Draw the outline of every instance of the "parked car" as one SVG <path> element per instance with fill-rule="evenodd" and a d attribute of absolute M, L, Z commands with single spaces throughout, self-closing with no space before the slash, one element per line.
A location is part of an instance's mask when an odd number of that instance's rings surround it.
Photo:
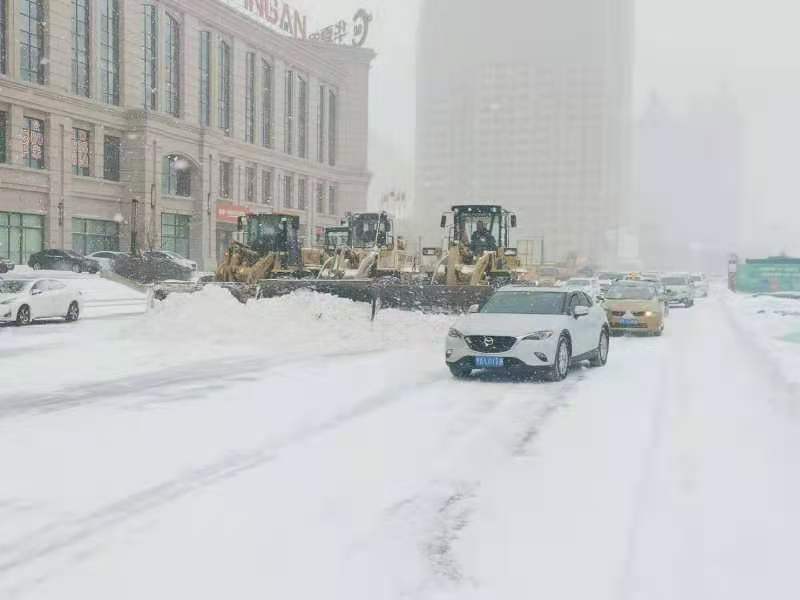
<path fill-rule="evenodd" d="M 690 275 L 690 282 L 694 285 L 695 291 L 695 295 L 700 297 L 707 298 L 709 294 L 709 283 L 707 277 L 702 273 L 698 273 Z"/>
<path fill-rule="evenodd" d="M 101 270 L 106 271 L 113 271 L 114 262 L 117 258 L 127 256 L 127 253 L 114 251 L 98 251 L 88 255 L 88 258 L 95 260 L 100 264 Z"/>
<path fill-rule="evenodd" d="M 7 273 L 15 269 L 15 264 L 6 258 L 0 257 L 0 273 Z"/>
<path fill-rule="evenodd" d="M 695 294 L 694 287 L 691 282 L 688 274 L 682 273 L 665 275 L 661 280 L 667 290 L 668 300 L 669 304 L 681 304 L 685 307 L 692 307 L 694 304 Z"/>
<path fill-rule="evenodd" d="M 97 261 L 79 254 L 70 250 L 49 249 L 32 254 L 27 264 L 35 270 L 40 270 L 44 269 L 51 270 L 72 271 L 76 273 L 88 272 L 91 273 L 96 273 L 100 271 L 100 265 Z"/>
<path fill-rule="evenodd" d="M 142 255 L 133 256 L 129 255 L 120 256 L 114 261 L 113 270 L 118 275 L 144 284 L 170 280 L 191 281 L 194 272 L 189 268 L 178 263 L 170 258 L 162 257 L 150 252 L 146 252 Z"/>
<path fill-rule="evenodd" d="M 0 323 L 16 322 L 17 325 L 24 326 L 38 319 L 62 318 L 69 322 L 73 322 L 79 319 L 82 308 L 81 292 L 70 287 L 59 281 L 47 279 L 5 279 L 0 281 Z"/>
<path fill-rule="evenodd" d="M 197 263 L 186 258 L 174 252 L 162 250 L 157 250 L 155 251 L 149 251 L 144 253 L 145 257 L 149 257 L 161 259 L 170 260 L 179 265 L 188 268 L 193 271 L 197 271 Z"/>
<path fill-rule="evenodd" d="M 567 377 L 570 365 L 588 359 L 594 367 L 605 366 L 608 357 L 610 331 L 604 308 L 582 291 L 570 291 L 563 288 L 536 288 L 512 285 L 501 288 L 481 308 L 471 307 L 470 314 L 457 322 L 449 331 L 446 342 L 446 363 L 455 378 L 467 378 L 476 368 L 535 374 L 543 374 L 553 381 L 560 381 Z"/>
<path fill-rule="evenodd" d="M 666 304 L 659 294 L 658 289 L 653 285 L 626 281 L 616 283 L 608 291 L 605 297 L 604 304 L 612 334 L 622 334 L 628 332 L 645 333 L 658 336 L 662 335 L 665 326 Z"/>

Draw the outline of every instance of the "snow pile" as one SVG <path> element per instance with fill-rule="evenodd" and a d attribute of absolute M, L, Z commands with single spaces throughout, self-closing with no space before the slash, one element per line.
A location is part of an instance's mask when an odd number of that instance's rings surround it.
<path fill-rule="evenodd" d="M 446 316 L 429 316 L 393 310 L 382 311 L 375 322 L 370 322 L 370 305 L 310 291 L 299 291 L 287 296 L 241 304 L 227 290 L 214 286 L 208 286 L 196 294 L 173 294 L 154 308 L 145 319 L 130 328 L 130 335 L 158 338 L 178 343 L 196 343 L 200 341 L 207 344 L 250 346 L 262 353 L 283 352 L 289 349 L 306 352 L 345 351 L 366 346 L 378 348 L 401 343 L 441 343 L 452 319 Z"/>
<path fill-rule="evenodd" d="M 783 377 L 794 383 L 800 383 L 800 300 L 767 296 L 744 296 L 728 293 L 725 297 L 725 303 L 730 311 L 736 325 L 748 335 L 755 347 L 779 368 Z"/>

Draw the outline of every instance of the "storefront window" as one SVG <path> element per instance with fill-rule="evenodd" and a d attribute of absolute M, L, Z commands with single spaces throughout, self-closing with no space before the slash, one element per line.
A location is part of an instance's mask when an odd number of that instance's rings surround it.
<path fill-rule="evenodd" d="M 18 264 L 26 264 L 31 255 L 43 249 L 44 233 L 44 218 L 39 215 L 0 212 L 0 256 L 8 259 Z"/>
<path fill-rule="evenodd" d="M 119 226 L 116 222 L 88 219 L 72 218 L 72 245 L 74 251 L 86 255 L 99 251 L 119 251 Z"/>
<path fill-rule="evenodd" d="M 185 215 L 181 215 L 168 213 L 162 213 L 161 220 L 161 246 L 163 250 L 175 252 L 185 257 L 189 258 L 190 238 L 190 227 L 191 217 Z"/>

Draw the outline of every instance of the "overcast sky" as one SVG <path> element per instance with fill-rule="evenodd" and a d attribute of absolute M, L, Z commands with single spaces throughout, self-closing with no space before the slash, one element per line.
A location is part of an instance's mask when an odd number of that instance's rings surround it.
<path fill-rule="evenodd" d="M 638 0 L 635 84 L 637 111 L 653 89 L 657 91 L 679 111 L 694 96 L 709 94 L 724 84 L 737 95 L 747 127 L 748 197 L 751 206 L 759 208 L 744 219 L 755 218 L 760 237 L 779 238 L 785 246 L 800 228 L 800 189 L 795 162 L 796 142 L 800 137 L 800 36 L 796 35 L 800 17 L 800 2 L 784 0 Z M 396 148 L 400 157 L 413 158 L 415 43 L 416 23 L 420 0 L 295 0 L 294 4 L 307 10 L 311 23 L 333 22 L 340 16 L 349 19 L 360 5 L 374 11 L 375 21 L 369 44 L 378 52 L 372 75 L 371 127 L 373 131 L 373 154 L 385 157 L 387 144 Z"/>

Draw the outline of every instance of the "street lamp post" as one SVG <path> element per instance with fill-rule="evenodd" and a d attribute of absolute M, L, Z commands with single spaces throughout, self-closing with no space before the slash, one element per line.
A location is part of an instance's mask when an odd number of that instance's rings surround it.
<path fill-rule="evenodd" d="M 131 254 L 136 256 L 137 252 L 137 246 L 138 212 L 138 201 L 135 197 L 131 201 L 131 212 L 132 216 L 131 221 Z"/>

